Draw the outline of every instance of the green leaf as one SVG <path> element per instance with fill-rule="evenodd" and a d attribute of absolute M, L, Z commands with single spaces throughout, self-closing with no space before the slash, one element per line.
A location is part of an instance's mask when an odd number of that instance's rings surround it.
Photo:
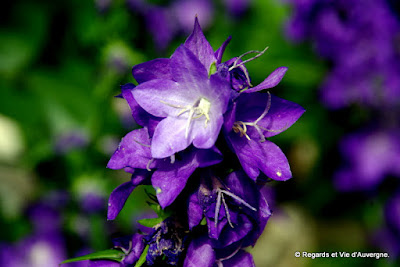
<path fill-rule="evenodd" d="M 138 220 L 138 224 L 139 223 L 144 226 L 147 227 L 153 227 L 158 224 L 162 222 L 163 220 L 162 216 L 157 218 L 153 218 Z"/>
<path fill-rule="evenodd" d="M 149 247 L 149 245 L 147 245 L 143 251 L 140 257 L 136 263 L 134 267 L 139 267 L 143 265 L 146 261 L 146 258 Z"/>
<path fill-rule="evenodd" d="M 150 206 L 150 208 L 154 210 L 158 216 L 161 216 L 162 214 L 162 210 L 160 205 L 155 203 L 149 202 L 146 203 Z"/>
<path fill-rule="evenodd" d="M 214 60 L 210 66 L 209 72 L 208 75 L 209 77 L 213 74 L 217 72 L 216 62 Z"/>
<path fill-rule="evenodd" d="M 110 249 L 108 250 L 100 251 L 92 253 L 87 255 L 74 258 L 66 260 L 60 263 L 62 264 L 80 261 L 87 260 L 94 260 L 103 259 L 116 261 L 120 262 L 123 258 L 125 255 L 122 251 L 114 249 Z"/>

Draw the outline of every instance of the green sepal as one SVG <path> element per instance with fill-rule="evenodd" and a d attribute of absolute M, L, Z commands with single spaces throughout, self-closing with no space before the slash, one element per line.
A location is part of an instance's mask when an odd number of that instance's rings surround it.
<path fill-rule="evenodd" d="M 87 260 L 99 260 L 101 259 L 106 260 L 110 260 L 119 262 L 123 259 L 125 255 L 122 251 L 114 249 L 110 249 L 108 250 L 100 251 L 92 253 L 87 255 L 74 258 L 66 260 L 60 263 L 62 264 L 80 261 Z"/>
<path fill-rule="evenodd" d="M 146 227 L 151 227 L 151 228 L 160 223 L 164 220 L 162 217 L 157 217 L 159 218 L 151 218 L 138 220 L 137 222 L 142 225 Z"/>
<path fill-rule="evenodd" d="M 136 263 L 134 267 L 139 267 L 143 265 L 146 261 L 146 258 L 149 247 L 149 245 L 147 245 L 143 251 L 140 257 Z"/>
<path fill-rule="evenodd" d="M 210 66 L 208 76 L 209 77 L 217 72 L 217 68 L 215 60 Z"/>
<path fill-rule="evenodd" d="M 150 207 L 150 208 L 154 210 L 158 216 L 161 216 L 163 213 L 163 211 L 160 205 L 156 203 L 148 202 L 147 203 Z"/>
<path fill-rule="evenodd" d="M 204 216 L 200 223 L 200 225 L 207 225 L 207 222 L 205 217 Z"/>
<path fill-rule="evenodd" d="M 162 220 L 160 222 L 169 217 L 173 213 L 169 210 L 163 210 L 159 204 L 150 202 L 147 202 L 147 203 L 150 207 L 151 208 L 155 211 L 159 218 L 160 217 Z"/>

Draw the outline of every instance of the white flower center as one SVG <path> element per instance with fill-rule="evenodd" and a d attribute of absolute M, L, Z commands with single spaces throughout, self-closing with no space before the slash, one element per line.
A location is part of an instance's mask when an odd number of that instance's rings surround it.
<path fill-rule="evenodd" d="M 207 124 L 210 119 L 209 115 L 211 107 L 211 103 L 208 99 L 201 97 L 200 99 L 196 100 L 194 104 L 192 105 L 181 106 L 172 104 L 162 101 L 161 102 L 167 105 L 175 108 L 180 109 L 179 113 L 176 115 L 179 116 L 187 112 L 189 112 L 188 114 L 186 127 L 185 132 L 185 138 L 188 138 L 189 133 L 191 125 L 191 122 L 196 119 L 199 119 L 204 116 L 205 118 L 205 127 L 207 127 Z"/>

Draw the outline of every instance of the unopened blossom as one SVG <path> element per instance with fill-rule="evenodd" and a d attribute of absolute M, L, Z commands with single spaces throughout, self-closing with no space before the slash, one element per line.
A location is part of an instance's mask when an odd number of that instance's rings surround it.
<path fill-rule="evenodd" d="M 117 238 L 112 240 L 114 247 L 112 248 L 123 251 L 123 255 L 120 262 L 109 260 L 93 260 L 89 261 L 88 267 L 124 267 L 133 266 L 138 260 L 143 252 L 146 244 L 145 242 L 144 235 L 140 234 L 133 234 L 135 235 L 125 237 Z"/>

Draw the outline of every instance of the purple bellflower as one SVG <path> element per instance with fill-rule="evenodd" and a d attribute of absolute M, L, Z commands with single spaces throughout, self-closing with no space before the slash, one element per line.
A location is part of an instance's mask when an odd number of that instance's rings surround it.
<path fill-rule="evenodd" d="M 160 120 L 155 127 L 151 143 L 151 153 L 153 158 L 165 158 L 185 149 L 191 144 L 200 149 L 207 149 L 212 147 L 215 143 L 223 123 L 223 115 L 227 109 L 231 94 L 229 83 L 217 74 L 209 75 L 211 66 L 217 60 L 211 47 L 205 38 L 196 18 L 195 28 L 193 32 L 182 46 L 177 49 L 170 59 L 158 59 L 137 65 L 133 69 L 133 75 L 140 84 L 130 90 L 132 97 L 126 89 L 123 95 L 130 103 L 131 109 L 140 106 L 139 112 L 143 110 L 148 113 L 145 117 L 154 120 Z M 153 129 L 154 124 L 149 127 Z"/>
<path fill-rule="evenodd" d="M 297 104 L 277 97 L 270 94 L 253 93 L 240 95 L 234 104 L 230 120 L 226 120 L 225 135 L 228 142 L 237 155 L 245 171 L 250 178 L 255 179 L 259 176 L 260 170 L 269 177 L 276 180 L 286 180 L 292 177 L 288 162 L 285 156 L 279 147 L 272 142 L 266 139 L 267 138 L 278 134 L 289 128 L 303 114 L 305 110 Z"/>
<path fill-rule="evenodd" d="M 335 177 L 335 183 L 337 188 L 342 191 L 357 190 L 369 190 L 380 184 L 387 175 L 393 175 L 400 176 L 400 168 L 398 162 L 400 155 L 400 132 L 394 131 L 364 131 L 347 136 L 341 143 L 342 154 L 347 158 L 348 164 L 340 170 Z"/>
<path fill-rule="evenodd" d="M 213 240 L 213 247 L 220 248 L 228 246 L 235 243 L 240 243 L 242 247 L 253 245 L 263 230 L 271 214 L 267 201 L 263 195 L 252 181 L 242 172 L 232 172 L 226 179 L 222 180 L 210 174 L 205 174 L 197 191 L 192 194 L 189 199 L 188 212 L 189 228 L 191 229 L 200 223 L 203 217 L 206 219 L 209 237 Z"/>
<path fill-rule="evenodd" d="M 39 204 L 32 207 L 28 214 L 30 219 L 33 224 L 33 230 L 32 234 L 21 240 L 16 245 L 0 244 L 0 262 L 2 266 L 17 267 L 25 266 L 38 267 L 40 266 L 47 267 L 57 266 L 66 256 L 65 241 L 61 231 L 61 218 L 58 211 L 47 205 L 43 204 Z"/>
<path fill-rule="evenodd" d="M 157 125 L 152 139 L 151 150 L 153 158 L 163 158 L 168 157 L 186 148 L 192 143 L 196 147 L 202 149 L 206 149 L 210 148 L 214 145 L 217 138 L 223 122 L 223 115 L 226 111 L 230 93 L 228 83 L 216 75 L 212 75 L 209 80 L 206 67 L 200 62 L 190 50 L 181 45 L 175 52 L 170 61 L 171 71 L 175 80 L 160 79 L 156 79 L 140 84 L 132 91 L 134 97 L 141 107 L 153 116 L 165 118 Z"/>

